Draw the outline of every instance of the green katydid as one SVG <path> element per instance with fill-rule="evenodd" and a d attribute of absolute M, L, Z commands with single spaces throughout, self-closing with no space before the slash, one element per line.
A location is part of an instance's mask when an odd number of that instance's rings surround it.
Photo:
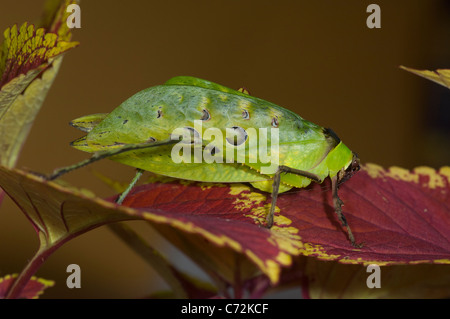
<path fill-rule="evenodd" d="M 193 77 L 181 76 L 170 79 L 163 85 L 152 87 L 139 92 L 124 102 L 109 114 L 97 114 L 85 116 L 72 121 L 71 125 L 88 133 L 71 143 L 74 148 L 94 154 L 91 158 L 77 164 L 56 170 L 48 179 L 52 180 L 70 171 L 106 157 L 138 169 L 136 177 L 117 202 L 121 203 L 144 170 L 180 179 L 204 182 L 247 182 L 258 189 L 272 193 L 272 204 L 266 219 L 268 229 L 272 226 L 277 195 L 294 187 L 303 188 L 313 182 L 322 183 L 327 177 L 331 177 L 333 201 L 336 214 L 347 231 L 350 242 L 355 247 L 359 247 L 342 212 L 342 202 L 337 194 L 339 185 L 360 168 L 358 156 L 344 145 L 333 131 L 305 120 L 295 113 L 262 99 L 250 96 L 247 91 L 230 89 L 221 85 Z M 260 155 L 263 136 L 271 147 L 267 153 L 275 160 L 275 169 L 267 169 L 268 160 Z M 208 156 L 214 161 L 198 161 L 199 154 Z M 174 159 L 183 150 L 183 159 Z M 206 134 L 213 129 L 216 134 Z M 180 142 L 176 137 L 184 137 Z M 174 153 L 175 146 L 178 151 Z M 192 149 L 191 153 L 185 151 Z"/>

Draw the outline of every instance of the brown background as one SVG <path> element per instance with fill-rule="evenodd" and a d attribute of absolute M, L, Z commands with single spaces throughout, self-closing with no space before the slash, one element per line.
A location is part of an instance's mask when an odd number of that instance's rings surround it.
<path fill-rule="evenodd" d="M 233 88 L 247 87 L 252 94 L 293 110 L 305 118 L 320 125 L 333 128 L 350 148 L 359 154 L 362 162 L 377 163 L 386 167 L 394 165 L 410 168 L 420 165 L 440 166 L 449 163 L 448 106 L 449 92 L 439 86 L 399 69 L 399 65 L 428 69 L 449 68 L 449 4 L 447 0 L 395 1 L 327 0 L 315 1 L 147 1 L 115 1 L 98 0 L 81 2 L 81 29 L 74 31 L 74 39 L 81 42 L 80 46 L 66 54 L 62 67 L 25 144 L 18 167 L 44 172 L 85 159 L 88 155 L 71 148 L 68 143 L 82 135 L 67 123 L 80 115 L 110 111 L 139 90 L 159 84 L 176 75 L 192 75 L 211 80 Z M 129 250 L 105 228 L 100 228 L 71 241 L 54 253 L 38 272 L 39 276 L 57 280 L 57 285 L 46 292 L 45 297 L 73 298 L 78 297 L 140 297 L 153 291 L 163 283 L 148 266 Z M 0 275 L 20 271 L 37 247 L 37 239 L 29 222 L 7 198 L 1 207 L 0 222 Z M 133 176 L 133 169 L 106 160 L 68 175 L 64 179 L 76 185 L 91 189 L 101 196 L 112 195 L 112 191 L 92 176 L 92 169 L 124 182 Z M 22 1 L 2 0 L 0 4 L 0 30 L 16 23 L 38 21 L 44 1 Z M 82 271 L 82 289 L 70 290 L 65 286 L 66 266 L 72 263 L 80 264 Z M 382 29 L 366 28 L 366 7 L 371 3 L 380 4 L 382 12 Z M 177 263 L 185 269 L 187 261 L 176 258 Z M 444 102 L 448 113 L 438 113 Z M 144 233 L 148 232 L 144 226 L 138 225 Z"/>

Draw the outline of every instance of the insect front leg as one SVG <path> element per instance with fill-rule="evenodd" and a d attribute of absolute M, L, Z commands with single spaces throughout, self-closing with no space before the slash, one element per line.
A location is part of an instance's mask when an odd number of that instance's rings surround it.
<path fill-rule="evenodd" d="M 321 179 L 315 174 L 309 172 L 288 167 L 289 166 L 279 166 L 273 178 L 272 191 L 272 200 L 270 209 L 269 213 L 266 217 L 267 228 L 271 228 L 273 226 L 274 214 L 277 199 L 279 191 L 279 188 L 281 180 L 281 173 L 291 173 L 306 177 L 312 180 L 320 183 Z"/>

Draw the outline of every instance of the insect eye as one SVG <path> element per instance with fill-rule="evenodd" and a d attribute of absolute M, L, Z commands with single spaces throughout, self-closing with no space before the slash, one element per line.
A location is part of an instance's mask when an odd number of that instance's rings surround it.
<path fill-rule="evenodd" d="M 200 136 L 200 135 L 194 128 L 190 127 L 184 127 L 183 130 L 184 130 L 183 135 L 183 140 L 184 142 L 186 140 L 185 144 L 194 144 L 196 139 L 197 140 Z"/>
<path fill-rule="evenodd" d="M 243 128 L 236 126 L 235 126 L 231 128 L 227 128 L 226 139 L 228 143 L 234 145 L 234 146 L 238 146 L 242 144 L 246 141 L 248 137 L 247 133 Z"/>
<path fill-rule="evenodd" d="M 353 154 L 351 166 L 351 170 L 354 172 L 359 171 L 360 169 L 360 160 L 358 156 L 355 152 L 352 152 Z"/>
<path fill-rule="evenodd" d="M 354 160 L 352 164 L 352 170 L 355 171 L 359 171 L 360 169 L 360 165 L 359 160 Z"/>

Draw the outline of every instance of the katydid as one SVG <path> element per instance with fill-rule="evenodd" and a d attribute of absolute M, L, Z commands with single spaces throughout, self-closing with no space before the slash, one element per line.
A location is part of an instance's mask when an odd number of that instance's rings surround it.
<path fill-rule="evenodd" d="M 91 158 L 77 164 L 57 170 L 47 179 L 54 179 L 72 170 L 106 157 L 138 169 L 138 174 L 131 185 L 135 184 L 143 170 L 180 179 L 204 182 L 247 182 L 256 188 L 272 194 L 271 208 L 266 218 L 267 227 L 272 228 L 277 195 L 292 188 L 304 188 L 312 182 L 322 183 L 329 176 L 331 180 L 334 209 L 338 218 L 347 231 L 350 242 L 355 247 L 359 247 L 342 212 L 342 202 L 338 195 L 338 186 L 360 169 L 358 156 L 345 146 L 334 132 L 306 120 L 291 111 L 259 98 L 250 96 L 246 90 L 235 90 L 204 80 L 192 77 L 180 76 L 171 79 L 164 84 L 146 89 L 137 93 L 108 114 L 93 114 L 73 120 L 70 124 L 88 134 L 70 143 L 74 148 L 94 154 Z M 119 203 L 124 199 L 131 187 L 120 197 Z"/>

